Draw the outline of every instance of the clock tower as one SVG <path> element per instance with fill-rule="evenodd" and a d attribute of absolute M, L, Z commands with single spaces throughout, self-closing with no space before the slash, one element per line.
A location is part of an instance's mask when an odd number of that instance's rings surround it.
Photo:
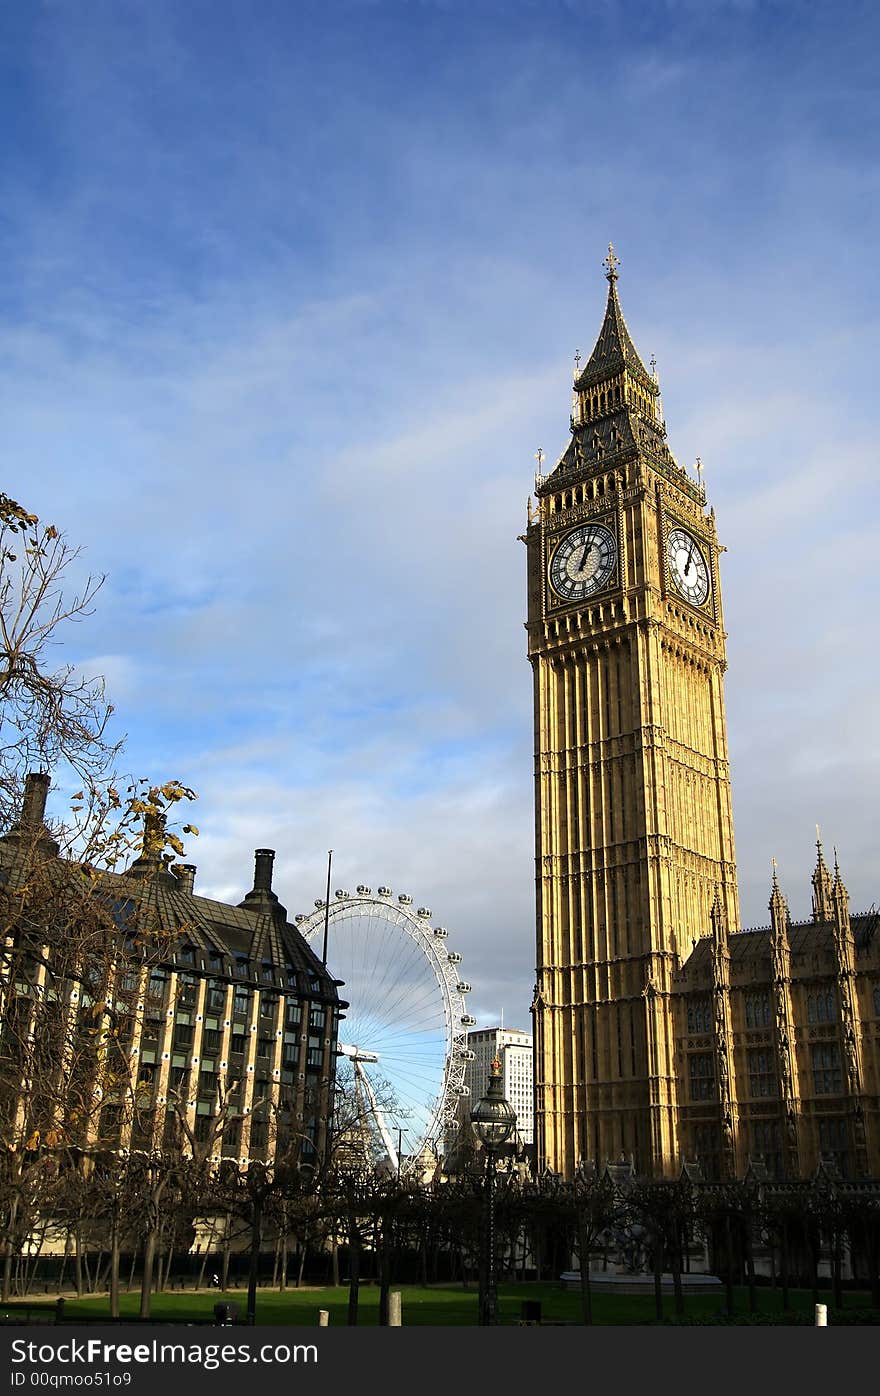
<path fill-rule="evenodd" d="M 537 509 L 528 508 L 528 652 L 534 679 L 537 933 L 537 978 L 533 1008 L 537 1163 L 570 1177 L 579 1162 L 633 1158 L 637 1171 L 659 1177 L 675 1175 L 681 1165 L 670 978 L 697 939 L 710 931 L 710 909 L 732 930 L 739 926 L 723 682 L 726 665 L 714 511 L 707 512 L 704 489 L 678 465 L 667 444 L 656 373 L 646 371 L 624 321 L 617 290 L 619 263 L 611 246 L 606 263 L 609 288 L 603 325 L 589 360 L 576 368 L 570 442 L 551 474 L 536 477 Z"/>

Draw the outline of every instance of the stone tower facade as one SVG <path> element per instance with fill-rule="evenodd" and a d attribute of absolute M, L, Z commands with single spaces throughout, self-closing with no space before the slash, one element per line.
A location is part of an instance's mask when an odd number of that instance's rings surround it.
<path fill-rule="evenodd" d="M 528 507 L 528 653 L 534 677 L 537 933 L 534 1039 L 537 1163 L 569 1176 L 580 1161 L 632 1157 L 639 1172 L 669 1177 L 680 1167 L 679 1102 L 671 996 L 673 973 L 708 928 L 739 925 L 723 683 L 726 663 L 714 511 L 707 511 L 705 492 L 677 463 L 667 444 L 656 372 L 646 370 L 624 321 L 617 290 L 619 264 L 611 247 L 606 264 L 609 287 L 602 329 L 587 363 L 576 368 L 570 442 L 552 473 L 536 478 L 536 508 Z M 722 943 L 715 957 L 716 978 L 727 973 Z"/>

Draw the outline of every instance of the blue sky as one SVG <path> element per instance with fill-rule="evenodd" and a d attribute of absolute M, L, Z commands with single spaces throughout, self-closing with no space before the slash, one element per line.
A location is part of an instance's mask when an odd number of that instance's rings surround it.
<path fill-rule="evenodd" d="M 0 389 L 7 491 L 65 530 L 107 580 L 94 616 L 68 638 L 66 655 L 107 676 L 134 773 L 180 778 L 198 789 L 197 887 L 236 900 L 250 885 L 254 847 L 276 847 L 276 887 L 292 914 L 322 895 L 329 846 L 338 886 L 386 883 L 432 908 L 463 956 L 476 1016 L 526 1026 L 533 979 L 531 685 L 524 653 L 524 551 L 519 541 L 539 445 L 552 463 L 567 443 L 572 357 L 593 347 L 605 301 L 602 259 L 610 239 L 621 257 L 621 300 L 642 357 L 657 356 L 671 447 L 684 464 L 701 455 L 721 538 L 729 663 L 727 699 L 743 921 L 764 924 L 772 855 L 795 917 L 807 915 L 816 821 L 839 853 L 855 910 L 878 899 L 876 449 L 878 21 L 874 5 L 805 3 L 266 3 L 23 3 L 0 14 Z"/>

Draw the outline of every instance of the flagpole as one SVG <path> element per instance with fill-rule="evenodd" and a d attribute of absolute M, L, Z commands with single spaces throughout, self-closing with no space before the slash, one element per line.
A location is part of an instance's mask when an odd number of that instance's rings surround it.
<path fill-rule="evenodd" d="M 326 967 L 327 957 L 329 922 L 329 911 L 331 876 L 332 848 L 328 853 L 327 880 L 325 907 L 323 944 L 322 962 Z"/>

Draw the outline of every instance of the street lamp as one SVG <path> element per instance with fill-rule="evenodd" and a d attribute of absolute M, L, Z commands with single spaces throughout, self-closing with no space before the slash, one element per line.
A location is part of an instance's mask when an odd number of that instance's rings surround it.
<path fill-rule="evenodd" d="M 492 1063 L 487 1091 L 471 1112 L 470 1118 L 476 1137 L 485 1150 L 487 1162 L 486 1189 L 485 1266 L 479 1304 L 479 1323 L 484 1326 L 497 1324 L 497 1292 L 495 1276 L 495 1185 L 496 1179 L 495 1158 L 513 1133 L 516 1115 L 503 1093 L 500 1058 L 496 1055 Z"/>

